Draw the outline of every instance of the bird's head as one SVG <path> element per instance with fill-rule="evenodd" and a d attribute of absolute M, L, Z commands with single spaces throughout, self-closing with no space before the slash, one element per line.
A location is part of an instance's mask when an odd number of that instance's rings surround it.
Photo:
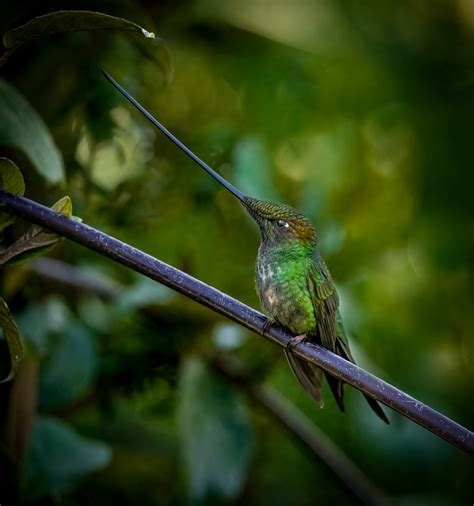
<path fill-rule="evenodd" d="M 244 197 L 243 203 L 249 213 L 257 223 L 260 229 L 263 243 L 268 244 L 279 244 L 298 245 L 311 247 L 316 244 L 317 237 L 316 232 L 310 220 L 288 205 L 259 200 L 249 197 Z"/>

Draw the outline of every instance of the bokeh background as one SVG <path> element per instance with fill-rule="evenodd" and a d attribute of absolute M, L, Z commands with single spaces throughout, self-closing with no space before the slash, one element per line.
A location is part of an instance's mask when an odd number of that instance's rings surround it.
<path fill-rule="evenodd" d="M 127 242 L 258 308 L 254 285 L 254 263 L 259 242 L 258 231 L 236 201 L 156 131 L 104 80 L 99 71 L 103 66 L 194 151 L 248 195 L 290 203 L 312 218 L 319 231 L 321 249 L 339 289 L 344 320 L 359 364 L 469 428 L 473 427 L 474 344 L 473 340 L 474 176 L 474 5 L 470 0 L 404 1 L 257 0 L 150 2 L 77 0 L 73 6 L 128 18 L 160 36 L 166 45 L 150 49 L 138 35 L 112 32 L 74 33 L 38 39 L 19 48 L 0 69 L 0 78 L 25 98 L 51 131 L 65 170 L 65 179 L 53 185 L 19 146 L 0 148 L 20 166 L 26 181 L 26 195 L 50 206 L 65 193 L 71 197 L 75 214 L 85 222 Z M 233 385 L 208 365 L 208 354 L 237 359 L 253 382 L 272 386 L 306 414 L 395 505 L 471 505 L 474 495 L 472 458 L 392 412 L 390 428 L 380 423 L 357 392 L 347 387 L 347 413 L 339 413 L 327 389 L 325 409 L 318 409 L 299 387 L 278 348 L 188 300 L 66 240 L 42 260 L 1 270 L 1 290 L 24 337 L 28 353 L 15 383 L 0 385 L 2 441 L 0 448 L 1 504 L 171 504 L 357 504 L 356 500 L 334 474 L 245 395 L 246 388 Z M 72 7 L 68 2 L 1 2 L 0 28 L 2 33 L 40 14 Z M 0 366 L 8 370 L 8 351 L 1 340 Z M 19 222 L 3 238 L 6 244 L 22 231 Z"/>

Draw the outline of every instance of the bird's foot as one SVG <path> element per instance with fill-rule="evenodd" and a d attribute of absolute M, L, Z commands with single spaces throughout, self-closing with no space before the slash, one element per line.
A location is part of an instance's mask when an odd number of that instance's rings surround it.
<path fill-rule="evenodd" d="M 306 334 L 302 334 L 293 337 L 289 340 L 286 346 L 286 350 L 290 352 L 292 351 L 293 347 L 302 342 L 306 339 L 307 335 Z"/>
<path fill-rule="evenodd" d="M 267 319 L 263 325 L 262 328 L 262 334 L 266 334 L 271 326 L 276 323 L 275 320 L 271 319 Z"/>

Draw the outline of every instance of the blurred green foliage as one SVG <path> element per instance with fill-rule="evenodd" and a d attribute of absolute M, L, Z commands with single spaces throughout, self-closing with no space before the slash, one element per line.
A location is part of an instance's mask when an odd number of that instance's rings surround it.
<path fill-rule="evenodd" d="M 73 7 L 98 11 L 132 20 L 166 40 L 174 69 L 172 80 L 163 46 L 151 47 L 135 33 L 85 32 L 47 36 L 18 48 L 0 69 L 0 155 L 14 159 L 25 179 L 27 196 L 50 206 L 66 193 L 72 198 L 74 215 L 258 308 L 252 280 L 259 234 L 234 200 L 130 108 L 98 71 L 103 66 L 194 151 L 249 195 L 288 202 L 310 216 L 318 227 L 322 250 L 340 291 L 343 313 L 358 363 L 470 428 L 473 424 L 474 341 L 473 336 L 474 181 L 472 141 L 474 110 L 474 10 L 469 0 L 380 2 L 344 0 L 155 2 L 80 0 Z M 316 409 L 293 378 L 279 350 L 185 299 L 65 240 L 50 255 L 61 262 L 8 267 L 2 270 L 1 295 L 7 302 L 27 344 L 27 357 L 14 384 L 0 384 L 0 421 L 5 435 L 0 446 L 0 503 L 73 504 L 351 504 L 356 501 L 324 466 L 305 453 L 264 414 L 205 365 L 204 350 L 215 349 L 238 356 L 257 379 L 270 383 L 297 404 L 398 505 L 455 505 L 473 502 L 472 459 L 395 414 L 388 429 L 368 411 L 359 393 L 348 391 L 347 414 L 341 415 L 328 395 L 324 410 Z M 59 1 L 1 3 L 0 33 L 40 15 L 71 6 Z M 26 228 L 20 221 L 2 232 L 5 246 L 19 238 Z M 0 339 L 0 377 L 9 367 L 6 343 Z"/>

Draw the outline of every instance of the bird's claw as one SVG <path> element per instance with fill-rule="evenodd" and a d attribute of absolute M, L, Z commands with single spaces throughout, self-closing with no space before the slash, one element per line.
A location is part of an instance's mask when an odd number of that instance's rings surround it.
<path fill-rule="evenodd" d="M 286 346 L 286 350 L 290 352 L 292 351 L 293 347 L 300 343 L 306 339 L 306 334 L 301 334 L 303 335 L 298 335 L 291 338 L 288 342 Z"/>

